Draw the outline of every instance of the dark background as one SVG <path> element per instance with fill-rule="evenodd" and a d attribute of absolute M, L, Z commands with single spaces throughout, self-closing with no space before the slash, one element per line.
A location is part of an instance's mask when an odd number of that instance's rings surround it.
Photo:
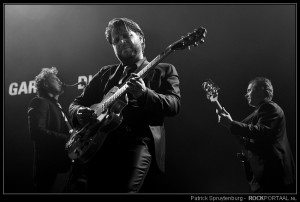
<path fill-rule="evenodd" d="M 180 77 L 180 82 L 182 108 L 178 116 L 166 119 L 167 144 L 166 159 L 166 177 L 164 184 L 167 193 L 247 193 L 248 187 L 241 164 L 235 157 L 240 148 L 235 140 L 226 129 L 218 125 L 214 105 L 207 100 L 201 86 L 205 78 L 210 78 L 221 87 L 219 94 L 219 100 L 235 120 L 241 120 L 252 111 L 244 97 L 249 80 L 257 76 L 266 76 L 272 81 L 274 88 L 274 99 L 283 109 L 286 115 L 288 135 L 295 158 L 296 156 L 296 21 L 296 5 L 274 4 L 233 4 L 155 5 L 67 5 L 4 5 L 4 35 L 4 113 L 4 152 L 3 171 L 5 193 L 32 193 L 32 172 L 33 148 L 27 125 L 27 107 L 29 102 L 35 95 L 34 93 L 11 96 L 8 92 L 9 85 L 14 81 L 19 84 L 23 81 L 29 82 L 40 72 L 41 68 L 54 66 L 58 68 L 60 78 L 67 83 L 75 83 L 80 75 L 94 75 L 101 66 L 118 62 L 115 57 L 112 49 L 105 38 L 104 32 L 109 20 L 116 17 L 126 17 L 134 20 L 141 26 L 146 38 L 145 54 L 150 61 L 172 43 L 188 33 L 201 26 L 208 30 L 204 44 L 190 50 L 176 51 L 162 61 L 173 64 L 177 69 Z M 74 98 L 82 92 L 76 88 L 69 88 L 59 99 L 63 107 L 67 107 Z"/>

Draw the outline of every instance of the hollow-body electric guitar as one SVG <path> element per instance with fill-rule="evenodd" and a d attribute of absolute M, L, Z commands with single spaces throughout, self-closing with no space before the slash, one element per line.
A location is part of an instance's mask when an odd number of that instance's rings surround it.
<path fill-rule="evenodd" d="M 210 79 L 208 79 L 208 80 L 202 83 L 203 90 L 206 92 L 206 96 L 208 100 L 209 100 L 216 105 L 217 109 L 222 112 L 223 110 L 223 108 L 218 100 L 218 91 L 220 88 Z M 243 143 L 239 138 L 238 140 L 241 147 L 241 152 L 239 152 L 237 153 L 237 157 L 243 165 L 248 181 L 250 181 L 252 177 L 252 172 L 250 168 L 250 164 L 246 156 L 246 152 L 245 147 Z"/>
<path fill-rule="evenodd" d="M 73 160 L 77 160 L 82 163 L 88 162 L 101 147 L 106 138 L 109 133 L 117 128 L 121 123 L 123 119 L 121 113 L 123 109 L 127 104 L 127 99 L 126 92 L 128 87 L 127 82 L 131 77 L 131 76 L 119 87 L 113 87 L 105 96 L 101 102 L 93 105 L 90 108 L 94 110 L 97 117 L 94 121 L 88 123 L 79 129 L 73 130 L 69 140 L 66 144 L 66 148 L 68 151 L 68 156 Z M 181 50 L 199 45 L 199 43 L 203 43 L 207 33 L 206 28 L 200 27 L 179 40 L 168 46 L 166 50 L 153 59 L 150 63 L 141 69 L 139 67 L 135 72 L 139 77 L 144 78 L 150 70 L 154 68 L 157 64 L 171 53 L 177 50 Z"/>

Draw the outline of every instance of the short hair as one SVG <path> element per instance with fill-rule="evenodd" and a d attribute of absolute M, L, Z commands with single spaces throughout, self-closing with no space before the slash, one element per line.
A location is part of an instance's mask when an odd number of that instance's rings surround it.
<path fill-rule="evenodd" d="M 268 78 L 262 77 L 257 77 L 253 79 L 248 83 L 251 84 L 256 84 L 257 87 L 262 87 L 262 89 L 265 95 L 267 100 L 272 100 L 273 96 L 273 90 L 274 92 L 273 87 L 271 82 Z"/>
<path fill-rule="evenodd" d="M 48 92 L 45 87 L 45 83 L 46 84 L 48 79 L 50 75 L 57 75 L 58 71 L 56 67 L 52 67 L 50 68 L 42 68 L 41 72 L 35 77 L 35 87 L 37 91 L 38 96 L 43 96 L 47 95 L 47 91 Z"/>
<path fill-rule="evenodd" d="M 141 29 L 138 24 L 130 19 L 126 18 L 115 18 L 110 21 L 109 22 L 107 27 L 106 28 L 105 33 L 106 39 L 111 45 L 112 43 L 111 32 L 113 28 L 118 27 L 125 26 L 126 29 L 134 32 L 140 36 L 142 37 L 144 42 L 142 48 L 144 53 L 145 45 L 145 39 L 143 31 Z"/>

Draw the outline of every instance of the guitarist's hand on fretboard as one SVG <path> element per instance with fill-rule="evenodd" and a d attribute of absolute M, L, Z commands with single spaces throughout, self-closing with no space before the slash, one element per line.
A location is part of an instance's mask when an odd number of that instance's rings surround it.
<path fill-rule="evenodd" d="M 137 75 L 138 74 L 132 73 L 132 77 L 130 79 L 127 84 L 129 86 L 128 88 L 128 92 L 130 92 L 134 97 L 136 99 L 142 95 L 146 90 L 146 86 L 142 78 Z"/>
<path fill-rule="evenodd" d="M 220 110 L 216 109 L 216 113 L 218 114 L 218 123 L 219 123 L 224 126 L 228 128 L 230 128 L 231 124 L 232 120 L 233 121 L 230 114 L 226 111 L 224 107 L 222 107 L 222 110 Z"/>

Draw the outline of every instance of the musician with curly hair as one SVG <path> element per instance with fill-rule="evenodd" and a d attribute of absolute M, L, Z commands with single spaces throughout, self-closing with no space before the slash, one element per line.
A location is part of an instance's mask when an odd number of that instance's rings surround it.
<path fill-rule="evenodd" d="M 57 68 L 53 67 L 49 68 L 43 68 L 39 74 L 35 78 L 35 86 L 37 91 L 37 95 L 30 102 L 28 109 L 28 121 L 30 134 L 33 141 L 34 149 L 34 181 L 36 192 L 43 193 L 59 193 L 64 192 L 66 187 L 71 163 L 71 161 L 65 149 L 65 145 L 69 137 L 70 124 L 68 127 L 67 117 L 68 113 L 62 109 L 58 101 L 59 96 L 64 92 L 63 84 L 57 76 L 58 72 Z"/>

